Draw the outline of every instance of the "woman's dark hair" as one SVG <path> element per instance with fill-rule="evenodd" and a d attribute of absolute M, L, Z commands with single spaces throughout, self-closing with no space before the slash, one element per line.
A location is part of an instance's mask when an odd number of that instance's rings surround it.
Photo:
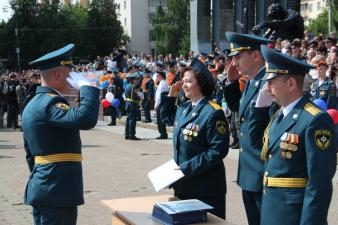
<path fill-rule="evenodd" d="M 194 74 L 203 96 L 205 96 L 209 98 L 211 98 L 215 87 L 215 84 L 210 82 L 208 78 L 205 76 L 210 76 L 207 74 L 203 74 L 198 70 L 192 67 L 185 67 L 182 72 L 183 77 L 185 73 L 185 72 L 192 71 L 193 71 Z"/>

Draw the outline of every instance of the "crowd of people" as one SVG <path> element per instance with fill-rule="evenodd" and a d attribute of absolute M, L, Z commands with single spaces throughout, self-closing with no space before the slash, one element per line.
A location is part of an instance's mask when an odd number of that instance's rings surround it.
<path fill-rule="evenodd" d="M 105 115 L 111 115 L 110 127 L 116 125 L 116 119 L 126 115 L 124 139 L 135 141 L 141 139 L 136 136 L 136 123 L 142 119 L 140 111 L 144 111 L 144 123 L 152 122 L 151 111 L 155 111 L 159 134 L 158 139 L 168 139 L 166 126 L 173 126 L 173 137 L 174 159 L 185 177 L 173 184 L 174 194 L 180 199 L 197 198 L 213 206 L 212 213 L 225 220 L 226 185 L 224 160 L 229 148 L 239 148 L 239 162 L 237 183 L 240 187 L 249 225 L 264 225 L 279 224 L 282 219 L 287 224 L 325 224 L 332 193 L 332 178 L 336 169 L 337 129 L 326 111 L 330 109 L 338 110 L 338 80 L 337 39 L 334 32 L 327 37 L 320 35 L 313 37 L 306 31 L 304 39 L 274 41 L 253 35 L 226 32 L 226 37 L 231 47 L 222 51 L 217 48 L 210 54 L 200 52 L 197 56 L 191 51 L 188 56 L 160 55 L 155 57 L 144 54 L 131 56 L 119 49 L 109 56 L 103 57 L 98 56 L 94 61 L 85 65 L 74 65 L 70 56 L 75 46 L 71 44 L 57 51 L 45 55 L 31 62 L 40 70 L 23 71 L 19 74 L 14 72 L 6 72 L 1 75 L 0 110 L 2 117 L 6 111 L 7 128 L 19 128 L 18 115 L 22 113 L 22 119 L 27 163 L 32 173 L 26 189 L 25 203 L 33 206 L 34 221 L 39 225 L 52 214 L 76 224 L 77 210 L 76 206 L 83 203 L 81 142 L 78 130 L 93 128 L 97 122 L 99 109 L 99 92 L 97 87 L 101 88 L 101 104 Z M 64 96 L 70 86 L 79 91 L 79 107 L 73 110 Z M 102 71 L 98 84 L 94 84 L 72 72 Z M 59 175 L 66 171 L 77 171 L 68 178 L 52 176 L 47 179 L 48 186 L 36 174 Z M 63 196 L 62 189 L 77 180 L 67 196 Z M 49 184 L 53 186 L 54 196 L 45 194 Z M 60 206 L 70 208 L 65 216 Z M 61 163 L 61 167 L 54 167 L 55 163 Z"/>
<path fill-rule="evenodd" d="M 182 78 L 182 70 L 196 56 L 192 50 L 187 56 L 180 55 L 176 57 L 171 54 L 154 56 L 141 53 L 141 55 L 129 55 L 123 50 L 118 49 L 109 56 L 104 57 L 98 56 L 94 61 L 84 65 L 78 65 L 73 69 L 77 72 L 102 71 L 109 83 L 104 92 L 112 92 L 120 102 L 118 107 L 111 106 L 104 110 L 105 115 L 111 116 L 111 122 L 107 125 L 116 126 L 116 119 L 128 114 L 125 107 L 126 100 L 125 92 L 128 82 L 127 75 L 137 73 L 134 90 L 136 95 L 142 93 L 136 108 L 142 109 L 133 114 L 132 125 L 141 120 L 141 111 L 144 111 L 144 123 L 152 122 L 151 111 L 155 109 L 160 140 L 167 138 L 166 125 L 160 117 L 161 103 L 161 96 L 166 95 L 173 84 Z M 326 108 L 338 108 L 337 100 L 338 72 L 337 54 L 338 50 L 336 34 L 332 32 L 327 38 L 322 35 L 313 36 L 310 32 L 304 32 L 304 39 L 284 40 L 279 38 L 268 46 L 295 58 L 315 66 L 306 76 L 303 91 L 312 94 L 312 100 L 320 99 L 325 102 L 318 102 Z M 7 128 L 18 128 L 18 116 L 32 96 L 39 82 L 39 71 L 31 69 L 19 73 L 7 71 L 0 76 L 0 113 L 2 117 L 6 111 L 8 116 L 0 120 L 0 125 L 3 126 L 3 119 L 7 119 Z M 224 87 L 227 82 L 227 71 L 231 62 L 230 49 L 221 50 L 217 48 L 210 54 L 201 52 L 198 56 L 199 60 L 206 64 L 215 81 L 215 90 L 213 94 L 213 99 L 224 108 L 230 121 L 232 140 L 229 147 L 239 148 L 238 137 L 236 126 L 236 113 L 238 112 L 241 93 L 228 93 Z M 246 74 L 239 79 L 238 88 L 243 92 L 247 78 Z M 187 99 L 183 94 L 178 102 L 183 102 Z"/>

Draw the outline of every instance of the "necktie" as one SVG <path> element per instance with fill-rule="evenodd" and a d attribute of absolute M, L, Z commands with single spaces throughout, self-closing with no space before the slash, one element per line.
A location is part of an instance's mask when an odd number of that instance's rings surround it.
<path fill-rule="evenodd" d="M 281 122 L 284 117 L 283 111 L 281 111 L 276 119 L 277 119 L 277 124 L 279 124 Z"/>
<path fill-rule="evenodd" d="M 250 80 L 251 79 L 247 80 L 244 92 L 245 96 L 249 88 L 250 84 Z"/>
<path fill-rule="evenodd" d="M 192 104 L 190 104 L 190 107 L 189 105 L 186 111 L 185 117 L 187 117 L 192 110 L 193 108 Z"/>

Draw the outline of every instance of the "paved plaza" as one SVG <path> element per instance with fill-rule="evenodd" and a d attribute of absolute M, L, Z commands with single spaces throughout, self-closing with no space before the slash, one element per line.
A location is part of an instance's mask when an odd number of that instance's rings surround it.
<path fill-rule="evenodd" d="M 167 190 L 156 193 L 147 176 L 147 172 L 167 161 L 171 158 L 172 142 L 172 134 L 169 133 L 170 140 L 155 140 L 158 135 L 155 124 L 143 124 L 138 121 L 137 136 L 143 139 L 142 141 L 124 141 L 124 127 L 121 123 L 115 127 L 106 126 L 107 121 L 99 121 L 95 129 L 81 132 L 84 159 L 83 164 L 84 176 L 85 204 L 79 207 L 78 225 L 106 225 L 111 224 L 111 211 L 103 206 L 99 201 L 105 199 L 166 194 L 173 194 L 172 190 Z M 31 207 L 23 205 L 23 196 L 29 173 L 24 154 L 22 132 L 9 129 L 0 129 L 0 225 L 32 225 Z M 231 150 L 225 160 L 227 179 L 227 220 L 234 225 L 243 225 L 247 224 L 243 205 L 241 199 L 241 189 L 235 184 L 238 159 L 238 149 Z M 334 180 L 334 190 L 329 215 L 329 225 L 338 225 L 338 178 L 336 173 Z"/>

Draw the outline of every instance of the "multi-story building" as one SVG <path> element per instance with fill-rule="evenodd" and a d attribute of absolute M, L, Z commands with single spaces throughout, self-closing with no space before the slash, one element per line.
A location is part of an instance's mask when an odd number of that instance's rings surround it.
<path fill-rule="evenodd" d="M 159 5 L 165 10 L 167 10 L 167 0 L 114 0 L 117 5 L 117 11 L 118 17 L 123 27 L 125 33 L 130 37 L 130 41 L 127 47 L 130 53 L 139 53 L 143 52 L 147 54 L 154 53 L 155 49 L 154 34 L 152 24 L 152 20 Z"/>
<path fill-rule="evenodd" d="M 328 0 L 301 0 L 300 7 L 300 12 L 304 20 L 304 24 L 307 25 L 309 25 L 310 20 L 317 18 L 319 14 L 320 14 L 327 8 L 327 4 Z"/>

